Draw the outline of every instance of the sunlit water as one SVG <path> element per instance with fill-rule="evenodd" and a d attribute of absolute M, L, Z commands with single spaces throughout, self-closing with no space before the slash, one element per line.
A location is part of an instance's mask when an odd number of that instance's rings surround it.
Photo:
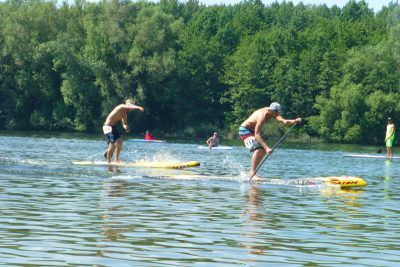
<path fill-rule="evenodd" d="M 334 146 L 288 145 L 279 147 L 260 169 L 260 175 L 271 178 L 291 179 L 333 175 L 351 175 L 363 177 L 369 184 L 366 188 L 355 190 L 338 190 L 321 187 L 308 187 L 281 185 L 243 183 L 241 176 L 249 170 L 250 153 L 242 146 L 223 151 L 198 149 L 199 144 L 126 142 L 120 159 L 131 161 L 142 159 L 152 160 L 201 161 L 200 167 L 183 170 L 132 168 L 109 168 L 105 166 L 77 166 L 70 163 L 74 160 L 101 160 L 105 147 L 104 141 L 96 140 L 0 136 L 0 266 L 7 266 L 391 266 L 400 266 L 399 242 L 400 238 L 400 161 L 389 161 L 374 159 L 345 158 L 343 149 Z M 211 179 L 193 180 L 165 179 L 158 177 L 171 174 L 190 175 L 207 175 Z M 375 153 L 374 148 L 356 148 L 361 152 Z M 211 178 L 220 176 L 228 179 Z"/>

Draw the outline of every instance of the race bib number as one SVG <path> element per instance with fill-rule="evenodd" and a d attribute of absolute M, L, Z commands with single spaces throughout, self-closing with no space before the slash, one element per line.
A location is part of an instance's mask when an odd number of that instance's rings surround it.
<path fill-rule="evenodd" d="M 103 128 L 103 132 L 104 134 L 108 134 L 112 132 L 112 127 L 107 125 L 104 125 Z"/>
<path fill-rule="evenodd" d="M 252 150 L 256 147 L 258 146 L 258 142 L 256 140 L 254 136 L 249 136 L 251 137 L 247 137 L 244 141 L 245 146 L 250 150 Z"/>

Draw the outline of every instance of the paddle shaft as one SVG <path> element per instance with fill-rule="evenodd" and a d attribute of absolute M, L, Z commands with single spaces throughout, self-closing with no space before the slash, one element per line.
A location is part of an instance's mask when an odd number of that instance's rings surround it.
<path fill-rule="evenodd" d="M 274 151 L 277 146 L 285 140 L 287 136 L 290 132 L 296 125 L 295 123 L 282 137 L 272 148 L 271 154 Z M 270 154 L 268 152 L 267 154 L 257 167 L 255 171 L 251 177 L 250 177 L 249 181 L 251 181 L 251 180 L 258 171 L 264 162 L 266 161 Z"/>

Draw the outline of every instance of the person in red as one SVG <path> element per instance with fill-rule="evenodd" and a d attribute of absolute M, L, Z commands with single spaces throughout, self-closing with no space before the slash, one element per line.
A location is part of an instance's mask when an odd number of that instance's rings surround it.
<path fill-rule="evenodd" d="M 146 133 L 144 139 L 147 140 L 154 140 L 153 136 L 152 135 L 149 131 L 146 131 Z"/>

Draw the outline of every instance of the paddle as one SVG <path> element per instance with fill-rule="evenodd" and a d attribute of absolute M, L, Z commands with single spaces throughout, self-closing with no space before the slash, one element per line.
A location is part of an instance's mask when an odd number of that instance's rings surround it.
<path fill-rule="evenodd" d="M 123 137 L 125 136 L 127 132 L 125 131 L 120 137 L 119 139 L 122 141 Z M 107 157 L 108 147 L 104 153 L 104 156 L 107 160 Z M 114 142 L 114 150 L 116 145 Z"/>
<path fill-rule="evenodd" d="M 274 151 L 277 146 L 285 140 L 287 136 L 290 132 L 296 125 L 295 123 L 282 137 L 272 148 L 272 152 Z M 270 154 L 267 154 L 257 167 L 255 171 L 251 177 L 250 177 L 249 181 L 250 181 L 260 168 L 265 161 L 266 161 Z"/>
<path fill-rule="evenodd" d="M 378 151 L 375 153 L 382 153 L 382 150 L 384 146 L 383 146 L 381 147 L 380 147 Z M 388 140 L 392 137 L 393 133 L 394 135 L 394 130 L 391 135 L 385 140 L 385 144 L 387 141 Z"/>

